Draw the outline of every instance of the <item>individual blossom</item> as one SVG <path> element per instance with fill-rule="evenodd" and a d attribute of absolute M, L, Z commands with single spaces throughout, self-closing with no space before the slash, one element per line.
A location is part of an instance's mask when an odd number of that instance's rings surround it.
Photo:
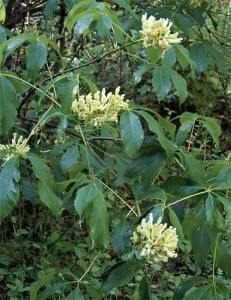
<path fill-rule="evenodd" d="M 144 14 L 141 19 L 142 23 L 142 29 L 140 32 L 145 47 L 151 46 L 155 47 L 155 46 L 159 47 L 163 49 L 163 55 L 171 46 L 171 44 L 175 43 L 179 43 L 181 42 L 182 38 L 178 38 L 178 32 L 171 34 L 170 30 L 172 26 L 172 22 L 168 22 L 170 20 L 161 18 L 158 20 L 153 16 L 149 16 L 151 17 L 147 18 L 147 14 Z"/>
<path fill-rule="evenodd" d="M 82 121 L 87 125 L 102 126 L 106 122 L 112 121 L 117 122 L 118 120 L 118 114 L 120 110 L 128 108 L 128 103 L 124 101 L 124 95 L 119 95 L 120 87 L 117 87 L 114 94 L 110 92 L 110 93 L 106 94 L 105 87 L 101 92 L 97 91 L 94 95 L 90 94 L 80 96 L 78 100 L 74 100 L 72 104 L 72 110 L 74 114 L 78 116 L 78 119 Z"/>
<path fill-rule="evenodd" d="M 20 156 L 25 159 L 27 158 L 27 153 L 29 152 L 30 148 L 27 144 L 28 140 L 27 139 L 23 139 L 23 136 L 20 135 L 18 139 L 16 133 L 13 133 L 12 143 L 7 145 L 0 144 L 0 151 L 5 151 L 6 149 L 8 153 L 6 155 L 3 159 L 6 161 L 13 157 L 18 156 Z"/>
<path fill-rule="evenodd" d="M 133 233 L 133 237 L 131 238 L 133 242 L 137 247 L 140 251 L 140 255 L 149 259 L 151 259 L 157 262 L 167 262 L 169 258 L 173 258 L 177 256 L 176 249 L 177 247 L 178 237 L 176 233 L 176 229 L 171 226 L 167 228 L 167 224 L 161 224 L 161 218 L 158 219 L 157 223 L 153 223 L 153 215 L 151 212 L 149 215 L 148 221 L 144 218 L 141 223 L 136 229 Z"/>

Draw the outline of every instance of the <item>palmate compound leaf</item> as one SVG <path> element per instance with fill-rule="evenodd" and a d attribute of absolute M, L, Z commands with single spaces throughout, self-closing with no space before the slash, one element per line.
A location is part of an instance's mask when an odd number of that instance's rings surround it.
<path fill-rule="evenodd" d="M 16 108 L 17 103 L 16 102 L 16 93 L 15 88 L 11 81 L 4 77 L 4 76 L 0 75 L 0 131 L 3 135 L 7 135 L 13 126 L 14 124 L 17 113 Z"/>
<path fill-rule="evenodd" d="M 75 201 L 75 208 L 78 213 L 82 219 L 86 220 L 89 224 L 93 243 L 93 247 L 106 248 L 110 242 L 109 221 L 109 217 L 104 198 L 103 192 L 93 183 L 81 188 L 78 192 Z"/>
<path fill-rule="evenodd" d="M 125 111 L 121 116 L 120 122 L 121 128 L 121 136 L 125 149 L 127 153 L 130 157 L 134 157 L 134 156 L 140 148 L 144 138 L 144 134 L 141 123 L 139 119 L 134 113 Z"/>
<path fill-rule="evenodd" d="M 19 164 L 19 160 L 18 157 L 13 157 L 5 163 L 0 173 L 0 222 L 1 224 L 2 220 L 8 216 L 16 205 L 18 201 L 19 197 L 19 191 L 18 184 L 17 184 L 20 178 L 20 174 L 18 168 Z"/>
<path fill-rule="evenodd" d="M 32 165 L 32 168 L 36 176 L 39 180 L 38 189 L 38 193 L 42 202 L 50 209 L 53 214 L 57 216 L 60 212 L 62 208 L 62 202 L 61 200 L 53 191 L 54 182 L 51 173 L 50 169 L 44 160 L 36 156 L 28 155 L 28 159 L 29 159 Z"/>

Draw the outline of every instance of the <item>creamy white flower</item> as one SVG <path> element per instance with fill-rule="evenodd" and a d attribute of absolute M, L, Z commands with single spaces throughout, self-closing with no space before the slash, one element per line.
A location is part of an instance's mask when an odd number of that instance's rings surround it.
<path fill-rule="evenodd" d="M 97 91 L 94 95 L 90 94 L 80 96 L 78 100 L 74 100 L 72 104 L 72 110 L 74 114 L 78 116 L 78 119 L 82 121 L 87 125 L 93 124 L 95 126 L 101 126 L 103 123 L 111 121 L 116 122 L 118 121 L 118 114 L 120 110 L 128 108 L 128 103 L 124 101 L 124 95 L 119 95 L 120 87 L 116 87 L 115 94 L 110 93 L 106 94 L 105 87 L 101 92 Z"/>
<path fill-rule="evenodd" d="M 158 219 L 157 223 L 153 223 L 153 214 L 149 214 L 149 218 L 147 222 L 146 219 L 142 219 L 141 223 L 133 233 L 133 237 L 131 238 L 133 242 L 137 246 L 140 251 L 140 255 L 149 258 L 147 259 L 152 259 L 156 262 L 161 262 L 159 261 L 167 262 L 169 258 L 177 257 L 177 253 L 175 251 L 177 247 L 178 237 L 176 233 L 176 229 L 171 226 L 167 228 L 167 224 L 161 224 L 161 218 Z"/>
<path fill-rule="evenodd" d="M 21 134 L 17 140 L 17 134 L 15 133 L 13 133 L 12 143 L 7 145 L 0 144 L 0 151 L 7 150 L 8 153 L 7 154 L 3 159 L 5 161 L 9 160 L 11 158 L 16 156 L 20 156 L 25 159 L 27 158 L 27 153 L 29 152 L 30 148 L 27 144 L 28 140 L 27 139 L 23 139 L 23 135 L 22 137 Z"/>
<path fill-rule="evenodd" d="M 171 34 L 170 30 L 172 26 L 172 22 L 168 22 L 170 20 L 161 18 L 158 20 L 153 16 L 148 17 L 147 19 L 147 14 L 144 14 L 141 19 L 142 23 L 142 29 L 140 32 L 145 47 L 152 46 L 156 46 L 162 48 L 164 53 L 172 46 L 170 44 L 176 43 L 180 43 L 182 40 L 182 38 L 178 38 L 178 33 Z"/>

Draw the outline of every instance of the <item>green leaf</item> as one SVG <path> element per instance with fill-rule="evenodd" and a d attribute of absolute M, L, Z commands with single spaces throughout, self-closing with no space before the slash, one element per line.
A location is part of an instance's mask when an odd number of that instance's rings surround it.
<path fill-rule="evenodd" d="M 211 252 L 215 261 L 216 265 L 218 265 L 230 279 L 231 277 L 231 254 L 230 249 L 226 242 L 224 241 L 220 241 L 220 236 L 219 238 L 218 234 L 220 235 L 221 234 L 214 231 L 210 230 L 209 231 L 209 235 L 211 247 Z M 215 255 L 216 252 L 216 257 L 214 257 Z"/>
<path fill-rule="evenodd" d="M 130 157 L 134 157 L 137 152 L 140 148 L 143 141 L 144 135 L 144 134 L 141 123 L 139 119 L 134 113 L 125 111 L 121 116 L 120 120 L 121 132 L 121 137 L 126 151 Z"/>
<path fill-rule="evenodd" d="M 79 151 L 77 146 L 75 145 L 67 150 L 63 155 L 60 162 L 62 167 L 63 171 L 66 171 L 75 164 L 80 156 Z"/>
<path fill-rule="evenodd" d="M 77 39 L 78 38 L 90 27 L 90 26 L 93 20 L 95 15 L 92 13 L 86 13 L 80 17 L 77 21 L 74 27 L 74 33 Z"/>
<path fill-rule="evenodd" d="M 79 286 L 73 290 L 65 299 L 68 300 L 83 300 L 85 299 L 79 287 Z"/>
<path fill-rule="evenodd" d="M 202 184 L 203 185 L 205 185 L 206 181 L 206 174 L 204 169 L 200 161 L 195 158 L 190 154 L 186 153 L 184 153 L 184 154 L 186 173 L 189 177 L 190 178 Z"/>
<path fill-rule="evenodd" d="M 3 43 L 0 47 L 0 62 L 3 64 L 7 57 L 11 54 L 21 45 L 26 41 L 28 40 L 28 37 L 24 35 L 18 35 L 16 36 L 11 38 Z"/>
<path fill-rule="evenodd" d="M 174 65 L 176 61 L 176 57 L 173 47 L 170 47 L 165 53 L 164 57 L 161 58 L 162 62 L 166 65 L 170 67 L 174 67 L 172 66 Z"/>
<path fill-rule="evenodd" d="M 172 85 L 170 79 L 170 75 L 169 70 L 167 67 L 163 66 L 156 66 L 153 73 L 152 84 L 154 89 L 157 94 L 158 98 L 162 99 L 161 100 L 165 98 L 168 93 L 171 89 Z"/>
<path fill-rule="evenodd" d="M 166 153 L 162 150 L 163 149 L 159 150 L 152 149 L 149 153 L 145 153 L 140 155 L 134 159 L 132 163 L 128 166 L 126 172 L 125 171 L 126 176 L 128 176 L 132 177 L 136 176 L 139 178 L 141 177 L 143 181 L 144 186 L 147 187 L 151 184 L 155 178 L 159 173 L 159 172 L 164 165 L 166 161 Z"/>
<path fill-rule="evenodd" d="M 6 29 L 2 26 L 0 24 L 0 44 L 4 43 L 6 40 Z"/>
<path fill-rule="evenodd" d="M 202 226 L 195 228 L 192 234 L 191 238 L 193 249 L 194 258 L 196 263 L 199 267 L 202 267 L 209 255 L 209 251 L 210 243 L 208 233 L 208 229 L 203 226 Z M 203 252 L 202 250 L 203 248 Z"/>
<path fill-rule="evenodd" d="M 158 47 L 148 46 L 146 50 L 147 54 L 147 56 L 153 65 L 155 65 L 157 61 L 161 58 L 161 54 L 162 52 L 161 48 Z"/>
<path fill-rule="evenodd" d="M 98 247 L 102 249 L 107 247 L 110 242 L 111 239 L 109 229 L 109 217 L 104 198 L 104 195 L 102 191 L 98 189 L 97 192 L 97 197 L 94 199 L 92 207 L 92 213 L 89 220 L 93 242 L 93 247 Z"/>
<path fill-rule="evenodd" d="M 193 24 L 190 18 L 184 15 L 178 13 L 174 13 L 174 24 L 186 34 L 189 36 L 191 36 L 192 32 L 192 28 Z"/>
<path fill-rule="evenodd" d="M 169 68 L 169 75 L 173 84 L 177 91 L 177 93 L 179 97 L 181 104 L 187 98 L 188 94 L 187 89 L 187 85 L 185 79 L 176 72 L 173 70 Z"/>
<path fill-rule="evenodd" d="M 182 68 L 185 69 L 189 64 L 193 66 L 194 65 L 190 57 L 188 49 L 187 49 L 183 46 L 180 44 L 173 44 L 173 47 L 175 51 L 177 59 L 179 62 Z"/>
<path fill-rule="evenodd" d="M 208 280 L 204 277 L 200 276 L 194 276 L 196 277 L 189 278 L 178 285 L 174 294 L 173 300 L 183 300 L 186 293 L 189 290 L 193 287 L 200 283 L 206 282 Z"/>
<path fill-rule="evenodd" d="M 34 43 L 29 47 L 27 55 L 27 69 L 30 77 L 32 81 L 35 81 L 40 71 L 45 64 L 47 59 L 47 47 L 42 43 L 38 41 Z"/>
<path fill-rule="evenodd" d="M 206 217 L 207 221 L 209 221 L 214 218 L 216 209 L 216 202 L 217 202 L 215 197 L 211 194 L 209 194 L 207 198 L 205 203 Z"/>
<path fill-rule="evenodd" d="M 128 264 L 127 262 L 121 262 L 113 266 L 113 267 L 109 275 L 102 285 L 102 289 L 103 291 L 108 292 L 117 287 L 119 287 L 128 284 L 134 277 L 136 272 L 132 271 L 132 270 Z"/>
<path fill-rule="evenodd" d="M 80 13 L 86 14 L 85 9 L 87 5 L 93 2 L 92 0 L 80 0 L 82 1 L 78 1 L 78 3 L 74 5 L 70 11 L 69 11 L 68 15 L 65 19 L 65 26 L 68 30 L 70 33 Z"/>
<path fill-rule="evenodd" d="M 207 53 L 211 58 L 214 62 L 219 70 L 225 75 L 227 75 L 228 71 L 228 67 L 224 57 L 218 50 L 211 45 L 207 44 L 204 44 L 205 50 L 206 48 Z"/>
<path fill-rule="evenodd" d="M 133 9 L 131 7 L 127 2 L 128 1 L 122 0 L 114 0 L 113 2 L 117 3 L 118 4 L 130 13 L 131 17 L 132 16 L 139 21 L 140 20 L 138 15 L 136 14 L 135 13 Z"/>
<path fill-rule="evenodd" d="M 53 279 L 55 275 L 55 272 L 53 271 L 49 272 L 51 273 L 46 274 L 37 281 L 32 283 L 30 287 L 30 300 L 37 300 L 37 294 L 39 290 L 41 287 L 49 285 Z"/>
<path fill-rule="evenodd" d="M 160 143 L 163 148 L 166 152 L 169 157 L 170 157 L 174 154 L 177 149 L 174 144 L 173 142 L 166 138 L 162 131 L 162 129 L 159 124 L 149 113 L 140 110 L 136 112 L 138 113 L 144 118 L 148 125 L 149 129 L 157 135 L 159 143 Z"/>
<path fill-rule="evenodd" d="M 18 169 L 19 165 L 19 162 L 18 157 L 13 157 L 5 163 L 0 173 L 0 223 L 9 215 L 14 208 L 18 202 L 19 198 L 19 189 L 17 183 L 18 183 L 20 178 L 20 174 Z"/>
<path fill-rule="evenodd" d="M 151 64 L 146 64 L 142 65 L 134 72 L 133 77 L 134 75 L 134 80 L 136 84 L 140 82 L 141 81 L 144 74 L 151 70 L 152 66 L 149 65 Z"/>
<path fill-rule="evenodd" d="M 142 300 L 151 300 L 152 298 L 151 299 L 151 295 L 148 279 L 149 278 L 145 275 L 144 275 L 139 285 L 139 298 L 137 299 Z"/>
<path fill-rule="evenodd" d="M 81 188 L 80 188 L 76 196 L 74 206 L 75 204 L 75 208 L 79 215 L 81 219 L 83 219 L 87 218 L 91 215 L 92 211 L 92 207 L 91 207 L 93 202 L 97 196 L 97 189 L 95 185 L 94 184 L 90 184 Z"/>
<path fill-rule="evenodd" d="M 103 38 L 108 36 L 109 35 L 109 31 L 112 27 L 112 21 L 110 17 L 106 15 L 100 15 L 97 21 L 97 30 L 100 36 L 103 37 Z"/>
<path fill-rule="evenodd" d="M 107 209 L 103 194 L 101 190 L 99 190 L 95 184 L 90 184 L 80 189 L 77 194 L 75 201 L 75 208 L 81 218 L 88 220 L 90 226 L 93 243 L 93 247 L 106 248 L 110 241 L 109 222 L 109 218 Z"/>
<path fill-rule="evenodd" d="M 204 48 L 203 44 L 197 43 L 193 43 L 190 48 L 190 55 L 192 59 L 196 62 L 197 66 L 197 71 L 199 72 L 203 72 L 206 68 L 207 70 L 208 65 L 208 61 L 205 49 Z"/>
<path fill-rule="evenodd" d="M 120 256 L 121 256 L 125 253 L 127 249 L 131 247 L 132 243 L 131 241 L 132 231 L 127 221 L 123 221 L 116 225 L 116 226 L 113 231 L 112 236 L 112 245 L 115 252 Z"/>
<path fill-rule="evenodd" d="M 178 146 L 182 146 L 188 136 L 189 133 L 192 129 L 193 124 L 195 123 L 190 120 L 188 120 L 184 122 L 179 128 L 176 135 L 175 142 Z"/>
<path fill-rule="evenodd" d="M 202 121 L 203 124 L 208 131 L 212 137 L 215 144 L 217 150 L 219 147 L 219 138 L 221 134 L 221 128 L 217 121 L 213 118 L 209 117 L 203 117 L 204 121 Z"/>
<path fill-rule="evenodd" d="M 48 20 L 53 15 L 56 10 L 58 6 L 59 0 L 48 0 L 44 9 L 43 14 L 46 20 Z"/>
<path fill-rule="evenodd" d="M 32 165 L 32 168 L 36 176 L 39 180 L 38 188 L 38 192 L 41 200 L 51 211 L 54 215 L 58 216 L 62 208 L 62 202 L 61 200 L 53 191 L 54 182 L 51 173 L 50 169 L 44 161 L 38 157 L 34 156 L 28 155 L 28 159 L 29 159 Z"/>
<path fill-rule="evenodd" d="M 69 284 L 70 286 L 70 282 L 66 281 L 64 282 L 57 282 L 47 287 L 45 290 L 38 294 L 36 300 L 42 300 L 49 299 L 50 296 L 57 294 L 60 290 L 64 290 Z"/>
<path fill-rule="evenodd" d="M 169 208 L 169 218 L 172 226 L 176 228 L 177 234 L 178 235 L 180 240 L 183 241 L 185 239 L 182 227 L 180 222 L 176 214 L 173 210 L 174 209 Z"/>
<path fill-rule="evenodd" d="M 15 88 L 11 81 L 4 77 L 4 76 L 0 75 L 0 132 L 4 135 L 8 135 L 13 126 L 14 125 L 17 113 L 16 106 L 17 105 L 16 98 L 16 93 Z"/>
<path fill-rule="evenodd" d="M 195 299 L 199 300 L 203 300 L 208 299 L 206 300 L 212 299 L 213 293 L 213 285 L 208 285 L 198 288 L 191 293 L 185 296 L 184 300 L 195 300 Z"/>

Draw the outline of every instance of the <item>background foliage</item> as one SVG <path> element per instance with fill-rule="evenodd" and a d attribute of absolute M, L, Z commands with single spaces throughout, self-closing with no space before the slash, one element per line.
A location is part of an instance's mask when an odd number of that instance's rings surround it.
<path fill-rule="evenodd" d="M 1 236 L 0 257 L 1 299 L 187 299 L 229 299 L 231 287 L 231 223 L 230 180 L 231 176 L 230 155 L 230 77 L 228 68 L 230 61 L 230 7 L 228 1 L 199 1 L 201 5 L 195 5 L 196 1 L 181 1 L 174 0 L 160 1 L 118 0 L 114 1 L 74 0 L 25 1 L 9 0 L 0 2 L 0 62 L 1 66 L 0 83 L 0 142 L 2 146 L 0 153 L 0 208 Z M 176 227 L 179 238 L 177 258 L 162 264 L 148 263 L 140 257 L 131 241 L 132 231 L 152 211 L 155 221 L 160 217 L 169 225 Z M 82 95 L 104 89 L 113 92 L 118 85 L 129 102 L 129 109 L 121 113 L 118 122 L 106 123 L 100 127 L 78 123 L 71 110 L 72 101 Z M 144 13 L 160 18 L 169 18 L 173 23 L 173 28 L 183 39 L 182 44 L 174 44 L 162 57 L 160 49 L 144 48 L 140 39 L 141 18 Z M 14 132 L 26 138 L 31 151 L 23 158 L 17 151 L 7 160 L 13 149 L 7 148 Z"/>

